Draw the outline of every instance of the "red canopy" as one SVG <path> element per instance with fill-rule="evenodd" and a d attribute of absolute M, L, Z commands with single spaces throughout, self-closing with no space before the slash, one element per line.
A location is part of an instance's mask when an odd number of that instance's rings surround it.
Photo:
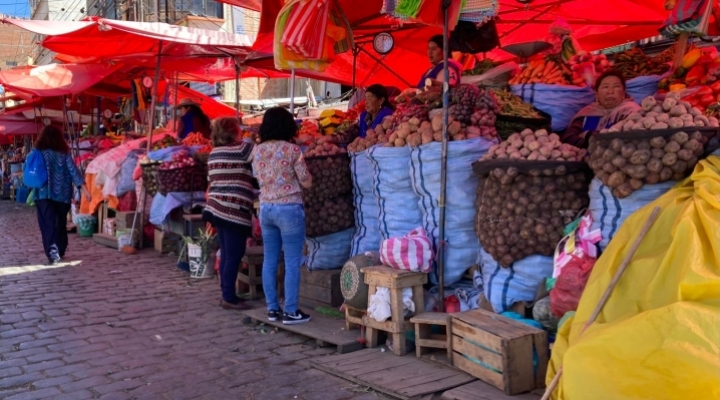
<path fill-rule="evenodd" d="M 42 127 L 41 123 L 24 117 L 19 115 L 11 114 L 9 115 L 4 115 L 0 116 L 0 135 L 5 135 L 9 136 L 16 135 L 26 135 L 38 133 Z"/>
<path fill-rule="evenodd" d="M 536 0 L 525 6 L 514 0 L 501 0 L 497 24 L 501 45 L 540 40 L 548 36 L 550 25 L 560 18 L 564 19 L 574 31 L 574 36 L 585 50 L 595 50 L 658 35 L 660 26 L 667 16 L 664 6 L 664 0 L 610 0 L 599 2 L 592 0 Z M 357 66 L 357 84 L 378 83 L 400 86 L 414 85 L 421 75 L 429 66 L 426 55 L 428 37 L 441 32 L 438 27 L 418 27 L 412 24 L 405 24 L 380 14 L 384 0 L 365 0 L 359 8 L 355 0 L 338 0 L 353 30 L 355 40 L 377 59 L 381 57 L 372 50 L 371 39 L 377 32 L 390 31 L 395 39 L 395 49 L 379 63 L 366 54 L 360 53 Z M 280 0 L 264 0 L 262 6 L 260 28 L 253 50 L 271 54 L 275 22 L 284 2 Z M 348 84 L 352 82 L 352 54 L 348 52 L 340 55 L 323 74 L 296 69 L 298 75 Z M 273 64 L 271 60 L 251 60 L 248 64 L 270 68 Z M 220 0 L 226 3 L 242 7 L 250 7 L 248 0 Z M 500 60 L 512 57 L 501 50 L 496 50 L 489 55 Z M 384 65 L 405 79 L 400 79 L 378 64 Z"/>
<path fill-rule="evenodd" d="M 10 91 L 25 99 L 30 99 L 34 97 L 48 97 L 78 94 L 96 84 L 115 71 L 120 65 L 94 64 L 51 64 L 32 68 L 15 69 L 0 71 L 0 82 Z"/>
<path fill-rule="evenodd" d="M 92 17 L 82 21 L 56 21 L 3 19 L 2 22 L 9 23 L 38 34 L 47 36 L 41 42 L 42 46 L 52 51 L 66 55 L 109 60 L 124 56 L 140 57 L 157 55 L 159 41 L 163 42 L 162 55 L 190 57 L 223 57 L 227 56 L 245 58 L 253 42 L 248 36 L 159 23 L 120 21 Z"/>

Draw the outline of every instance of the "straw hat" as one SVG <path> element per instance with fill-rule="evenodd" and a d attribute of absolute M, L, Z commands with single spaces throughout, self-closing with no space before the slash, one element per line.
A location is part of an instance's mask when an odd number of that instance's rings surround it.
<path fill-rule="evenodd" d="M 183 98 L 174 108 L 188 107 L 194 105 L 199 107 L 201 105 L 198 103 L 190 98 Z"/>

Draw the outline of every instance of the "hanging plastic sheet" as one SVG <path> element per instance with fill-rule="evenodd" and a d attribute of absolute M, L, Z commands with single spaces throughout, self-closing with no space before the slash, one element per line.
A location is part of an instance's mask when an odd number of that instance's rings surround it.
<path fill-rule="evenodd" d="M 573 400 L 640 399 L 716 399 L 720 397 L 720 381 L 717 376 L 720 365 L 720 215 L 720 156 L 711 156 L 698 164 L 690 177 L 628 218 L 595 265 L 580 302 L 576 315 L 560 327 L 546 381 L 551 381 L 562 364 L 564 374 L 552 398 Z M 583 328 L 654 207 L 660 207 L 662 212 L 644 239 L 595 322 L 580 335 Z"/>

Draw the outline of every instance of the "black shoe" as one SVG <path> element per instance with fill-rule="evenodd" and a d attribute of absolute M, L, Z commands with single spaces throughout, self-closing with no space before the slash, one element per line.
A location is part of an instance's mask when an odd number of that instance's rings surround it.
<path fill-rule="evenodd" d="M 59 259 L 55 260 L 53 259 L 49 259 L 47 265 L 50 266 L 55 266 L 59 265 L 60 261 Z"/>
<path fill-rule="evenodd" d="M 267 316 L 268 314 L 268 320 L 272 322 L 274 322 L 281 318 L 282 316 L 282 311 L 280 310 L 269 310 Z"/>
<path fill-rule="evenodd" d="M 294 314 L 284 313 L 283 316 L 283 324 L 288 325 L 300 324 L 308 322 L 311 320 L 311 317 L 300 310 L 297 310 Z"/>

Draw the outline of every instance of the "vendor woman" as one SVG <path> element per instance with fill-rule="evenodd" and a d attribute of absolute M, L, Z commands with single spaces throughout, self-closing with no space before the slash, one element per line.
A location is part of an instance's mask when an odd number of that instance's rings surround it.
<path fill-rule="evenodd" d="M 626 83 L 620 71 L 609 70 L 602 74 L 597 80 L 595 84 L 596 102 L 589 105 L 582 109 L 574 116 L 570 125 L 561 137 L 562 142 L 582 148 L 587 148 L 589 139 L 593 132 L 610 127 L 619 121 L 626 118 L 632 113 L 641 111 L 641 107 L 631 98 L 626 95 Z"/>
<path fill-rule="evenodd" d="M 443 60 L 444 56 L 443 47 L 443 35 L 439 34 L 430 38 L 428 45 L 428 57 L 432 67 L 422 76 L 417 88 L 422 90 L 426 85 L 426 79 L 431 79 L 435 81 L 442 82 L 444 81 L 444 75 Z M 449 71 L 449 85 L 456 85 L 460 80 L 462 69 L 462 65 L 452 59 L 448 59 Z"/>
<path fill-rule="evenodd" d="M 365 92 L 365 106 L 366 110 L 362 112 L 359 118 L 359 136 L 365 138 L 368 129 L 374 129 L 377 125 L 382 123 L 383 119 L 387 116 L 391 116 L 394 110 L 389 101 L 387 90 L 383 85 L 375 84 L 368 87 Z"/>

